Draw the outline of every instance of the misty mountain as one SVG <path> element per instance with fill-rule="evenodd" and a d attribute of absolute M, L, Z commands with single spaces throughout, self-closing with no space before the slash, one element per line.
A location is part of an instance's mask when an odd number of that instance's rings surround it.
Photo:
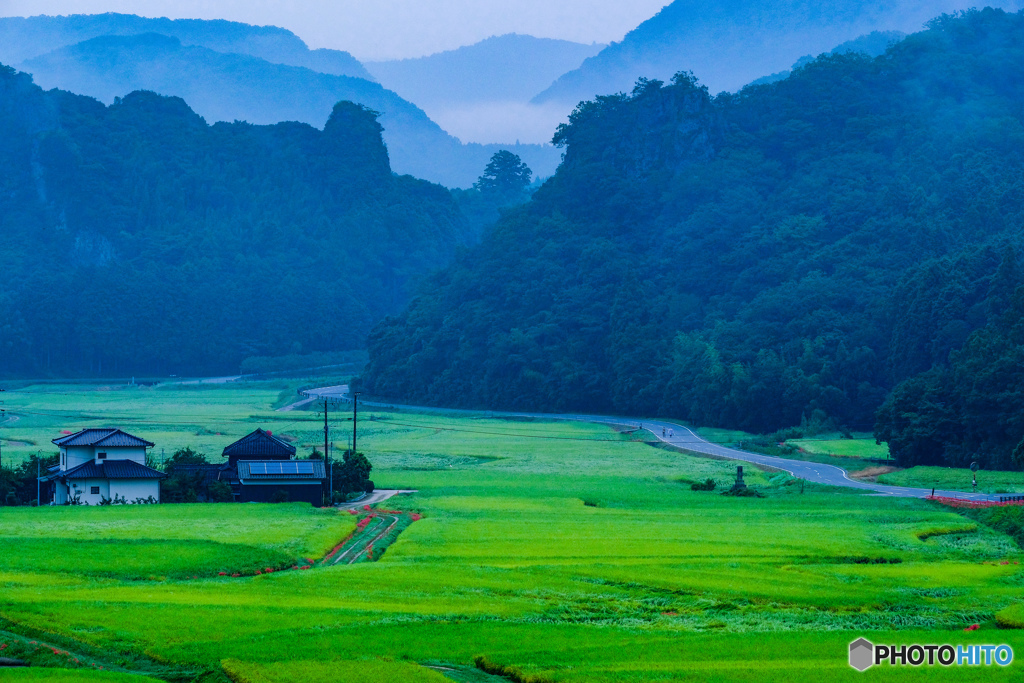
<path fill-rule="evenodd" d="M 561 40 L 537 38 L 527 35 L 507 34 L 488 38 L 472 45 L 419 58 L 366 63 L 366 68 L 386 87 L 429 111 L 431 107 L 495 101 L 527 101 L 565 72 L 575 69 L 587 58 L 596 55 L 605 45 L 587 45 Z"/>
<path fill-rule="evenodd" d="M 148 33 L 138 35 L 97 37 L 26 60 L 18 67 L 32 74 L 36 82 L 44 88 L 59 88 L 94 97 L 108 104 L 133 90 L 148 90 L 185 99 L 196 112 L 211 122 L 240 120 L 261 125 L 296 120 L 322 128 L 335 103 L 344 99 L 363 104 L 380 113 L 394 170 L 455 187 L 468 187 L 475 181 L 498 146 L 465 145 L 441 129 L 423 111 L 377 83 L 358 78 L 319 73 L 307 68 L 274 63 L 248 55 L 219 52 L 208 48 L 183 44 L 178 38 Z M 559 152 L 551 147 L 511 146 L 539 173 L 550 176 L 559 161 Z"/>
<path fill-rule="evenodd" d="M 148 18 L 132 15 L 110 13 L 97 15 L 45 16 L 0 18 L 0 63 L 16 64 L 70 45 L 101 36 L 133 36 L 148 33 L 156 33 L 176 38 L 185 45 L 205 47 L 223 53 L 236 53 L 260 58 L 273 63 L 304 67 L 326 74 L 372 79 L 361 63 L 348 53 L 340 50 L 322 49 L 311 50 L 300 38 L 288 30 L 274 26 L 256 26 L 223 20 Z"/>
<path fill-rule="evenodd" d="M 107 107 L 97 100 L 56 90 L 42 91 L 28 76 L 0 66 L 0 328 L 0 375 L 233 373 L 247 357 L 360 348 L 370 326 L 383 315 L 400 310 L 417 279 L 450 261 L 457 247 L 474 239 L 450 192 L 441 186 L 392 173 L 375 114 L 349 101 L 336 104 L 323 130 L 293 121 L 264 127 L 245 123 L 208 124 L 182 100 L 144 92 L 131 93 Z"/>
<path fill-rule="evenodd" d="M 548 142 L 558 124 L 564 121 L 570 109 L 560 104 L 549 106 L 529 104 L 529 100 L 562 74 L 578 67 L 583 60 L 598 53 L 604 45 L 585 45 L 562 40 L 542 39 L 524 35 L 508 34 L 487 39 L 475 44 L 421 58 L 367 63 L 367 67 L 381 83 L 424 109 L 432 119 L 463 140 L 508 142 L 521 139 L 533 142 Z"/>
<path fill-rule="evenodd" d="M 875 31 L 871 33 L 843 43 L 831 50 L 828 54 L 836 55 L 852 53 L 862 54 L 872 57 L 880 56 L 896 43 L 905 38 L 907 34 L 899 31 Z M 788 77 L 794 70 L 814 61 L 814 56 L 808 54 L 796 61 L 791 69 L 768 75 L 752 81 L 749 85 L 760 85 L 774 82 Z"/>
<path fill-rule="evenodd" d="M 990 9 L 936 20 L 874 59 L 858 53 L 824 55 L 777 82 L 715 96 L 683 73 L 668 83 L 640 80 L 630 94 L 604 96 L 579 106 L 555 138 L 566 150 L 562 165 L 525 206 L 507 214 L 482 240 L 429 280 L 400 316 L 383 321 L 369 337 L 370 361 L 360 388 L 389 399 L 461 407 L 669 416 L 694 423 L 764 432 L 803 424 L 869 430 L 889 391 L 901 387 L 881 415 L 881 432 L 905 462 L 958 464 L 970 453 L 984 456 L 983 467 L 1009 466 L 1011 452 L 1024 437 L 1022 377 L 1024 274 L 1020 261 L 1024 220 L 1024 16 Z"/>
<path fill-rule="evenodd" d="M 844 42 L 877 30 L 917 31 L 934 15 L 966 8 L 965 0 L 898 0 L 889 3 L 878 0 L 837 0 L 825 3 L 808 0 L 734 0 L 730 2 L 702 2 L 698 0 L 676 0 L 644 23 L 582 64 L 580 68 L 565 74 L 532 100 L 538 104 L 558 102 L 569 106 L 602 94 L 628 92 L 638 77 L 668 80 L 678 71 L 692 71 L 712 92 L 733 91 L 765 75 L 786 70 L 803 55 L 823 53 Z M 1015 9 L 1024 6 L 1024 0 L 996 0 L 987 4 Z"/>

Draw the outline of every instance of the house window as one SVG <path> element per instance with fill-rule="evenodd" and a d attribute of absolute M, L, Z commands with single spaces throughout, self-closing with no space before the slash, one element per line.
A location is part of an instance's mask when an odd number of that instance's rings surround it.
<path fill-rule="evenodd" d="M 98 486 L 94 486 L 90 487 L 90 492 L 92 495 L 96 495 L 100 493 L 100 487 Z"/>
<path fill-rule="evenodd" d="M 99 460 L 103 460 L 107 458 L 107 453 L 103 452 L 101 452 L 96 455 Z"/>

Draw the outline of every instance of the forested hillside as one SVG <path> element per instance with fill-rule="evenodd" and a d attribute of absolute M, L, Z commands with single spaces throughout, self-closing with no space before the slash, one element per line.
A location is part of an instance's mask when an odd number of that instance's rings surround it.
<path fill-rule="evenodd" d="M 927 373 L 901 390 L 897 412 L 923 409 L 916 402 L 932 384 L 986 397 L 965 420 L 997 422 L 1002 433 L 986 432 L 989 462 L 1003 462 L 1024 433 L 1019 407 L 1006 407 L 1018 373 L 989 372 L 968 390 L 955 373 L 1019 353 L 1013 292 L 1022 282 L 1018 261 L 1024 210 L 1024 15 L 985 10 L 937 20 L 875 59 L 856 54 L 828 55 L 798 69 L 787 79 L 715 97 L 684 73 L 667 84 L 641 80 L 630 95 L 602 97 L 581 105 L 555 138 L 566 149 L 563 165 L 527 206 L 509 215 L 453 265 L 432 279 L 401 315 L 379 324 L 369 339 L 371 361 L 361 386 L 377 395 L 456 406 L 599 411 L 671 416 L 703 424 L 765 432 L 809 421 L 870 430 L 877 410 L 897 383 Z"/>
<path fill-rule="evenodd" d="M 537 103 L 560 102 L 571 105 L 597 95 L 628 91 L 638 77 L 667 79 L 681 69 L 692 71 L 714 93 L 724 90 L 734 91 L 762 76 L 785 69 L 806 54 L 818 55 L 843 42 L 873 31 L 916 31 L 933 16 L 970 6 L 960 0 L 835 0 L 825 3 L 814 0 L 731 0 L 727 2 L 708 2 L 701 0 L 674 0 L 655 15 L 573 71 L 567 72 L 533 100 Z M 985 5 L 1017 10 L 1024 6 L 1023 0 L 989 0 Z"/>
<path fill-rule="evenodd" d="M 445 188 L 406 176 L 393 176 L 375 115 L 359 105 L 339 102 L 322 131 L 300 122 L 258 126 L 241 123 L 209 125 L 180 99 L 135 91 L 108 107 L 93 99 L 55 90 L 44 92 L 26 75 L 0 67 L 0 375 L 128 375 L 235 372 L 246 357 L 361 348 L 370 326 L 386 313 L 402 309 L 412 281 L 449 261 L 458 245 L 468 240 L 466 223 Z"/>

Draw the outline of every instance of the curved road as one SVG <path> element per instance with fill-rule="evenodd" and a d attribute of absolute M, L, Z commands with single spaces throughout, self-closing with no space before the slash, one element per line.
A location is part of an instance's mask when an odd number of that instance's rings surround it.
<path fill-rule="evenodd" d="M 633 419 L 577 414 L 521 413 L 462 410 L 412 406 L 360 401 L 360 405 L 423 412 L 436 412 L 533 418 L 582 421 L 596 423 L 640 427 L 649 432 L 658 440 L 681 450 L 765 466 L 788 472 L 793 476 L 811 482 L 836 486 L 860 489 L 875 495 L 924 498 L 932 495 L 932 489 L 892 486 L 855 480 L 850 478 L 845 470 L 831 465 L 777 457 L 743 451 L 708 442 L 690 429 L 677 423 L 662 420 L 640 421 Z M 304 394 L 313 399 L 322 398 L 349 400 L 347 384 L 306 390 Z M 935 496 L 978 501 L 999 501 L 998 495 L 935 489 Z M 660 435 L 663 427 L 667 435 L 670 429 L 674 432 L 674 437 Z"/>

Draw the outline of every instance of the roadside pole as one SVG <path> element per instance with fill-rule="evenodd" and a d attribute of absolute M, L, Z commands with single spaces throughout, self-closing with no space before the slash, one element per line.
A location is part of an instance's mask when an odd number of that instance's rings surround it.
<path fill-rule="evenodd" d="M 333 505 L 333 480 L 332 482 L 333 469 L 330 464 L 329 449 L 328 403 L 324 397 L 324 461 L 325 465 L 328 469 L 328 498 L 332 507 Z"/>
<path fill-rule="evenodd" d="M 357 425 L 358 403 L 358 397 L 361 393 L 356 391 L 353 395 L 353 424 L 352 447 L 352 455 L 354 456 L 357 451 Z"/>

